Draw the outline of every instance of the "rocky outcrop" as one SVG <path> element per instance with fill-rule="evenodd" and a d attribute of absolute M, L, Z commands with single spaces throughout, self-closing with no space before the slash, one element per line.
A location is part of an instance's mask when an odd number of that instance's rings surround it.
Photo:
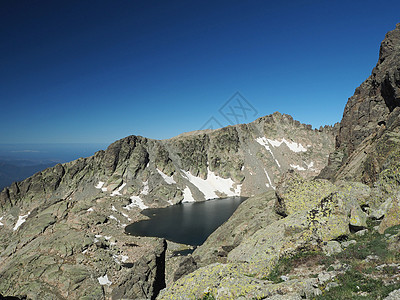
<path fill-rule="evenodd" d="M 114 200 L 112 204 L 100 198 L 94 199 L 97 206 L 93 207 L 92 199 L 75 201 L 73 194 L 69 199 L 61 199 L 43 207 L 34 209 L 17 218 L 16 225 L 12 215 L 6 215 L 2 220 L 0 243 L 0 291 L 7 295 L 26 295 L 28 299 L 96 299 L 111 298 L 115 299 L 128 298 L 155 298 L 159 291 L 165 286 L 164 267 L 166 244 L 164 240 L 133 237 L 125 234 L 119 220 L 124 218 L 121 204 Z"/>
<path fill-rule="evenodd" d="M 320 176 L 323 178 L 337 178 L 341 172 L 337 172 L 339 168 L 354 161 L 355 158 L 350 156 L 359 148 L 358 152 L 363 148 L 368 148 L 362 150 L 369 154 L 371 149 L 362 144 L 367 138 L 372 139 L 371 135 L 380 135 L 388 125 L 388 122 L 393 118 L 393 114 L 398 115 L 395 111 L 400 105 L 400 22 L 394 30 L 387 33 L 384 40 L 381 44 L 378 63 L 372 71 L 371 76 L 356 89 L 354 94 L 348 101 L 345 108 L 336 141 L 336 150 L 330 157 L 329 163 L 328 167 L 324 169 Z M 365 180 L 373 182 L 374 178 L 365 178 Z M 382 164 L 379 164 L 374 167 L 382 168 Z M 360 153 L 356 156 L 359 160 Z M 356 175 L 361 173 L 357 170 Z"/>
<path fill-rule="evenodd" d="M 364 213 L 362 208 L 367 204 L 371 191 L 369 187 L 360 183 L 342 183 L 335 185 L 325 180 L 307 181 L 290 171 L 277 188 L 276 193 L 272 192 L 252 197 L 242 203 L 230 219 L 213 233 L 204 244 L 195 250 L 190 260 L 195 262 L 198 269 L 182 277 L 162 291 L 158 299 L 199 299 L 207 292 L 219 299 L 250 299 L 283 295 L 283 299 L 306 296 L 311 298 L 319 293 L 318 282 L 315 278 L 303 278 L 275 284 L 267 279 L 280 260 L 293 256 L 300 252 L 311 251 L 327 252 L 329 255 L 340 252 L 341 246 L 338 241 L 349 235 L 355 212 Z M 289 208 L 282 217 L 282 202 Z M 301 196 L 296 195 L 290 187 L 292 183 Z M 308 203 L 305 198 L 311 199 Z"/>

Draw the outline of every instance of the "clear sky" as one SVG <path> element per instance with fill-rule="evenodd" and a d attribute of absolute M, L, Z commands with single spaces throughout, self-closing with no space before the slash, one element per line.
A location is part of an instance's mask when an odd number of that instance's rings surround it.
<path fill-rule="evenodd" d="M 219 110 L 237 91 L 246 99 L 243 103 L 254 108 L 239 122 L 250 122 L 257 118 L 277 111 L 290 114 L 296 119 L 315 127 L 340 121 L 347 99 L 358 85 L 368 77 L 378 58 L 379 46 L 386 32 L 393 29 L 400 20 L 400 1 L 236 1 L 99 1 L 46 1 L 21 0 L 0 2 L 0 98 L 1 104 L 0 143 L 109 143 L 131 134 L 160 139 L 199 129 L 213 116 L 222 126 L 230 123 Z M 237 107 L 232 102 L 227 106 Z"/>

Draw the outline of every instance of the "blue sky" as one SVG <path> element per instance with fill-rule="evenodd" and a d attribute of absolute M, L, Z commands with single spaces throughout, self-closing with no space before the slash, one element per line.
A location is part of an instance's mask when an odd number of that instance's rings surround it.
<path fill-rule="evenodd" d="M 340 121 L 347 99 L 358 85 L 368 77 L 378 58 L 379 46 L 386 32 L 393 29 L 400 20 L 400 1 L 390 1 L 236 1 L 47 1 L 0 1 L 0 98 L 1 102 L 0 143 L 110 143 L 131 134 L 160 139 L 199 129 L 212 117 L 223 125 L 230 124 L 218 111 L 234 93 L 239 91 L 257 112 L 240 120 L 246 122 L 277 111 L 290 114 L 297 120 L 315 127 Z"/>

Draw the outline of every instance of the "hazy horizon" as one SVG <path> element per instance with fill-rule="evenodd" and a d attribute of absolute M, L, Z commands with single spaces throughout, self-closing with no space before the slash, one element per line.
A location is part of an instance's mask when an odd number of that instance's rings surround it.
<path fill-rule="evenodd" d="M 88 2 L 76 1 L 43 1 L 35 2 L 27 1 L 9 1 L 2 4 L 0 15 L 3 41 L 0 47 L 0 69 L 2 109 L 5 113 L 0 120 L 0 143 L 99 143 L 108 144 L 131 134 L 157 139 L 163 139 L 207 127 L 209 119 L 213 128 L 240 123 L 247 123 L 276 111 L 292 115 L 294 119 L 317 128 L 340 121 L 348 98 L 352 96 L 355 90 L 370 74 L 378 59 L 379 46 L 387 31 L 393 30 L 399 21 L 400 2 L 383 0 L 378 6 L 392 8 L 378 10 L 376 1 L 292 1 L 277 3 L 256 0 L 251 2 L 231 1 L 155 2 L 123 1 L 116 3 L 105 1 Z M 238 91 L 242 100 L 233 99 Z"/>

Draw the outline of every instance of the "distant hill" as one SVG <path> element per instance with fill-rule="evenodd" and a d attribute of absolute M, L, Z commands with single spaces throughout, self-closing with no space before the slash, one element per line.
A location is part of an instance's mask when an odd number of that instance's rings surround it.
<path fill-rule="evenodd" d="M 22 181 L 26 178 L 31 176 L 36 173 L 50 167 L 54 166 L 57 162 L 37 163 L 33 163 L 33 162 L 17 160 L 11 161 L 0 160 L 0 190 L 10 185 L 14 182 Z"/>

